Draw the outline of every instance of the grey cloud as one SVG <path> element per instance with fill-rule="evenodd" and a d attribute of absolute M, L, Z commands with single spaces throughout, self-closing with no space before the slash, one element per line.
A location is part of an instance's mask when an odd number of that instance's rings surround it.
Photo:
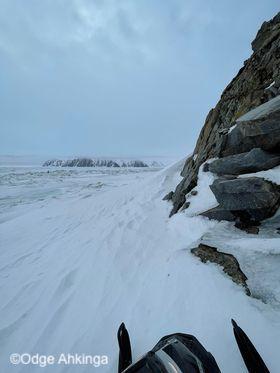
<path fill-rule="evenodd" d="M 215 104 L 224 88 L 250 54 L 250 42 L 263 21 L 272 17 L 278 10 L 278 1 L 264 2 L 260 0 L 237 1 L 176 0 L 172 1 L 152 0 L 133 1 L 129 0 L 45 0 L 41 1 L 1 0 L 0 20 L 0 111 L 2 115 L 0 134 L 1 153 L 69 155 L 73 154 L 120 155 L 184 155 L 191 151 L 208 110 Z"/>

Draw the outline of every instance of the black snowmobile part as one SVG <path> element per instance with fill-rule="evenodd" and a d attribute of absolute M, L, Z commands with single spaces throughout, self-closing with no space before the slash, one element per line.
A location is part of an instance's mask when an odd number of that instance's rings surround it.
<path fill-rule="evenodd" d="M 221 372 L 217 364 L 215 359 L 211 353 L 207 351 L 201 343 L 192 335 L 181 333 L 176 333 L 174 334 L 168 335 L 162 338 L 155 346 L 155 347 L 151 350 L 155 352 L 164 347 L 170 340 L 175 339 L 179 341 L 188 348 L 187 349 L 201 362 L 204 373 L 221 373 Z M 176 349 L 172 350 L 172 344 L 165 349 L 168 355 L 176 361 L 179 359 L 181 359 L 182 366 L 184 366 L 184 361 L 182 361 L 186 359 L 190 361 L 186 361 L 188 368 L 191 361 L 191 356 L 178 356 Z"/>
<path fill-rule="evenodd" d="M 247 368 L 249 373 L 269 373 L 269 371 L 261 357 L 256 349 L 248 337 L 242 329 L 238 326 L 236 322 L 232 319 L 231 321 L 233 326 L 234 335 L 244 362 Z"/>
<path fill-rule="evenodd" d="M 123 371 L 131 373 L 137 372 L 146 373 L 167 373 L 168 370 L 163 366 L 162 357 L 158 355 L 159 351 L 163 351 L 163 353 L 168 355 L 171 360 L 177 364 L 180 372 L 197 373 L 221 373 L 219 368 L 212 354 L 206 350 L 203 346 L 194 336 L 181 333 L 177 333 L 165 336 L 156 344 L 152 350 L 147 353 L 139 360 L 135 363 L 131 365 L 131 350 L 129 336 L 124 324 L 121 324 L 118 333 L 118 337 L 120 349 L 119 358 L 119 367 L 118 372 L 122 373 Z"/>
<path fill-rule="evenodd" d="M 166 369 L 163 367 L 161 362 L 153 351 L 149 351 L 149 352 L 145 354 L 142 358 L 127 368 L 123 373 L 168 373 Z"/>
<path fill-rule="evenodd" d="M 117 334 L 119 346 L 119 358 L 118 373 L 120 373 L 124 371 L 132 362 L 132 357 L 130 340 L 129 335 L 124 323 L 122 323 L 119 328 Z"/>

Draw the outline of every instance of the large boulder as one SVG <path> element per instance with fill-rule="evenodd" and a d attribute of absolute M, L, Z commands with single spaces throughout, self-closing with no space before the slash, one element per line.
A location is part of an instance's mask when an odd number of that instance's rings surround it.
<path fill-rule="evenodd" d="M 211 220 L 224 221 L 235 221 L 235 226 L 240 229 L 250 234 L 258 234 L 259 232 L 259 227 L 258 229 L 259 222 L 254 221 L 253 223 L 251 219 L 251 218 L 243 212 L 242 211 L 232 212 L 231 211 L 221 207 L 222 206 L 218 206 L 214 208 L 213 208 L 201 213 L 200 215 L 206 217 Z"/>
<path fill-rule="evenodd" d="M 223 220 L 228 221 L 235 221 L 236 219 L 235 215 L 229 210 L 221 207 L 222 206 L 218 206 L 214 208 L 213 208 L 201 213 L 200 215 L 204 216 L 210 219 L 210 220 L 214 220 L 223 221 Z"/>
<path fill-rule="evenodd" d="M 280 151 L 280 110 L 269 114 L 264 118 L 253 120 L 239 122 L 231 132 L 227 134 L 226 140 L 223 146 L 222 156 L 226 156 L 250 151 L 254 148 L 260 148 L 264 150 L 275 151 Z"/>
<path fill-rule="evenodd" d="M 201 261 L 205 263 L 210 262 L 215 263 L 222 267 L 224 272 L 231 277 L 232 281 L 244 287 L 247 295 L 250 295 L 250 291 L 246 283 L 247 279 L 246 275 L 243 273 L 237 260 L 233 255 L 219 251 L 214 247 L 209 246 L 204 244 L 199 244 L 198 247 L 192 249 L 191 251 L 195 256 L 199 257 Z"/>
<path fill-rule="evenodd" d="M 259 222 L 274 215 L 280 204 L 280 186 L 273 183 L 262 178 L 254 177 L 249 177 L 247 178 L 239 178 L 230 180 L 221 178 L 214 181 L 214 182 L 210 187 L 221 207 L 228 210 L 241 220 L 245 220 L 254 223 Z"/>
<path fill-rule="evenodd" d="M 184 178 L 177 187 L 175 191 L 172 199 L 174 207 L 171 214 L 176 213 L 184 204 L 186 195 L 197 183 L 197 177 L 199 168 L 207 159 L 220 157 L 223 145 L 224 134 L 236 121 L 239 118 L 252 109 L 268 101 L 271 97 L 268 90 L 266 88 L 272 84 L 279 89 L 280 79 L 280 36 L 278 32 L 280 25 L 280 12 L 272 20 L 264 23 L 253 42 L 253 54 L 245 63 L 231 83 L 227 86 L 215 108 L 210 110 L 199 136 L 194 152 L 195 157 L 189 157 L 186 161 L 184 168 L 181 174 Z M 242 151 L 244 152 L 251 150 L 247 149 Z"/>
<path fill-rule="evenodd" d="M 269 153 L 259 148 L 255 148 L 248 152 L 235 155 L 233 155 L 218 159 L 208 164 L 208 170 L 218 175 L 236 175 L 249 173 L 256 172 L 269 169 L 278 166 L 280 163 L 280 154 Z"/>

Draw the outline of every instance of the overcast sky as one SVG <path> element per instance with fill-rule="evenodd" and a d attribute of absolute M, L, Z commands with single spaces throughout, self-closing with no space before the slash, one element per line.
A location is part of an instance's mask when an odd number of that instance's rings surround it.
<path fill-rule="evenodd" d="M 251 53 L 251 42 L 263 21 L 268 20 L 279 10 L 279 0 L 80 0 L 0 0 L 0 105 L 1 121 L 0 140 L 1 154 L 92 155 L 132 156 L 145 155 L 183 156 L 192 150 L 207 113 L 216 103 L 221 93 Z"/>

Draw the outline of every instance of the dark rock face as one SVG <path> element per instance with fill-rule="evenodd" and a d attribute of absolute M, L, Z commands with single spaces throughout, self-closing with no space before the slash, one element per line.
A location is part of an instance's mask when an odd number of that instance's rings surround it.
<path fill-rule="evenodd" d="M 235 221 L 236 217 L 232 214 L 230 210 L 225 209 L 220 206 L 213 208 L 202 213 L 200 215 L 207 217 L 210 219 L 221 221 L 223 220 L 228 221 Z"/>
<path fill-rule="evenodd" d="M 275 112 L 271 113 L 265 118 L 249 121 L 239 122 L 236 126 L 227 136 L 225 142 L 224 148 L 222 152 L 222 156 L 226 156 L 250 151 L 254 148 L 260 148 L 264 150 L 273 151 L 280 151 L 280 110 Z"/>
<path fill-rule="evenodd" d="M 196 190 L 192 190 L 190 194 L 193 196 L 196 196 L 198 193 L 198 191 Z"/>
<path fill-rule="evenodd" d="M 74 158 L 76 159 L 66 160 L 57 160 L 59 159 L 49 160 L 47 161 L 42 165 L 46 167 L 52 166 L 61 167 L 149 167 L 148 164 L 147 164 L 142 161 L 136 160 L 125 162 L 119 163 L 113 160 L 107 159 L 100 159 L 80 158 Z"/>
<path fill-rule="evenodd" d="M 260 30 L 259 30 L 255 39 L 252 43 L 252 48 L 254 52 L 255 52 L 262 49 L 263 48 L 269 43 L 274 40 L 278 38 L 280 34 L 280 14 L 278 13 L 275 17 L 273 22 L 264 22 Z"/>
<path fill-rule="evenodd" d="M 179 209 L 183 206 L 186 201 L 186 194 L 188 194 L 197 184 L 197 174 L 190 173 L 189 175 L 184 178 L 183 179 L 178 185 L 176 188 L 172 198 L 173 203 L 173 207 L 170 213 L 170 216 L 179 211 Z"/>
<path fill-rule="evenodd" d="M 222 150 L 225 150 L 224 145 L 224 137 L 226 132 L 235 122 L 240 117 L 252 109 L 268 101 L 271 97 L 271 92 L 267 88 L 272 84 L 278 95 L 280 84 L 280 35 L 279 31 L 280 23 L 280 12 L 270 21 L 263 24 L 255 39 L 252 44 L 253 48 L 253 54 L 245 63 L 236 76 L 223 92 L 220 100 L 214 109 L 210 110 L 200 134 L 194 151 L 195 157 L 191 157 L 187 159 L 181 174 L 184 178 L 177 187 L 172 198 L 173 204 L 171 215 L 177 212 L 183 205 L 186 199 L 186 195 L 196 186 L 197 182 L 198 169 L 207 159 L 221 156 Z M 252 147 L 234 153 L 250 151 L 254 147 L 260 147 L 265 150 L 269 148 L 256 145 L 256 141 Z M 280 142 L 276 142 L 273 146 L 278 146 Z M 260 130 L 266 132 L 265 127 Z"/>
<path fill-rule="evenodd" d="M 183 204 L 182 209 L 186 209 L 189 208 L 190 204 L 190 203 L 191 202 L 187 201 Z"/>
<path fill-rule="evenodd" d="M 58 167 L 62 166 L 63 161 L 62 160 L 54 159 L 50 159 L 52 160 L 48 160 L 43 163 L 43 167 L 55 166 Z"/>
<path fill-rule="evenodd" d="M 218 159 L 208 164 L 209 171 L 214 173 L 218 175 L 237 175 L 265 170 L 278 166 L 280 163 L 280 154 L 269 153 L 259 148 L 255 148 L 250 151 L 246 153 L 238 154 Z M 280 128 L 280 121 L 279 126 Z"/>
<path fill-rule="evenodd" d="M 120 167 L 118 163 L 112 160 L 102 160 L 97 159 L 94 163 L 94 167 Z"/>
<path fill-rule="evenodd" d="M 249 226 L 245 224 L 236 223 L 235 226 L 240 229 L 244 231 L 249 234 L 253 234 L 257 235 L 259 232 L 259 227 L 257 226 L 253 226 L 249 225 Z"/>
<path fill-rule="evenodd" d="M 204 244 L 200 244 L 198 247 L 191 250 L 193 254 L 201 259 L 201 261 L 205 263 L 209 261 L 210 262 L 215 263 L 221 266 L 226 274 L 231 277 L 232 281 L 239 285 L 244 287 L 247 295 L 250 295 L 250 291 L 246 283 L 247 279 L 246 275 L 243 273 L 237 260 L 233 255 L 218 251 L 216 248 Z"/>
<path fill-rule="evenodd" d="M 272 216 L 277 210 L 280 204 L 280 187 L 277 185 L 261 178 L 253 177 L 247 178 L 240 178 L 232 180 L 224 179 L 217 179 L 210 187 L 221 207 L 228 210 L 242 221 L 257 222 Z"/>
<path fill-rule="evenodd" d="M 92 167 L 93 165 L 93 160 L 88 158 L 76 158 L 76 159 L 64 161 L 66 162 L 61 165 L 64 167 Z"/>
<path fill-rule="evenodd" d="M 170 192 L 166 195 L 164 196 L 163 200 L 166 201 L 170 201 L 172 199 L 174 192 L 172 191 Z"/>

